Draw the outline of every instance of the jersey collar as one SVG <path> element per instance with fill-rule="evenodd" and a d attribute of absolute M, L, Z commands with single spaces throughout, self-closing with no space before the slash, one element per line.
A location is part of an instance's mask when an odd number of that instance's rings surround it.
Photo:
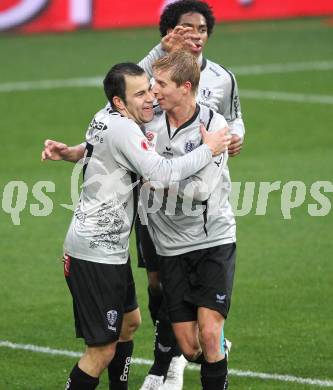
<path fill-rule="evenodd" d="M 205 57 L 204 59 L 202 52 L 198 58 L 198 63 L 200 67 L 200 71 L 203 71 L 205 68 L 207 64 L 207 61 Z"/>
<path fill-rule="evenodd" d="M 178 132 L 187 127 L 196 120 L 197 117 L 200 111 L 200 107 L 197 103 L 196 106 L 194 113 L 190 119 L 188 120 L 175 130 L 175 131 L 171 138 L 171 130 L 169 121 L 167 113 L 165 113 L 165 114 L 167 129 L 169 136 L 170 140 L 174 138 Z"/>

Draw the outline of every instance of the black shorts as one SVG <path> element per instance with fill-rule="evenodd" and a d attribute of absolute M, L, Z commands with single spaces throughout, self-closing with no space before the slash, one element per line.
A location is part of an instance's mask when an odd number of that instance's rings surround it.
<path fill-rule="evenodd" d="M 139 217 L 137 217 L 135 224 L 136 242 L 138 261 L 138 266 L 146 269 L 150 272 L 159 271 L 159 266 L 158 255 L 156 254 L 156 250 L 152 240 L 149 234 L 147 226 L 141 224 Z"/>
<path fill-rule="evenodd" d="M 86 344 L 90 346 L 102 345 L 119 340 L 122 323 L 124 313 L 130 312 L 138 308 L 136 297 L 135 286 L 130 263 L 130 259 L 126 264 L 117 265 L 98 263 L 82 260 L 65 256 L 64 267 L 64 272 L 66 280 L 73 299 L 73 308 L 76 332 L 76 336 L 84 339 Z"/>
<path fill-rule="evenodd" d="M 226 320 L 230 306 L 235 267 L 236 249 L 236 244 L 232 243 L 195 251 L 176 256 L 160 256 L 161 279 L 171 322 L 180 322 L 193 321 L 197 320 L 197 311 L 198 307 L 203 307 L 218 311 Z"/>

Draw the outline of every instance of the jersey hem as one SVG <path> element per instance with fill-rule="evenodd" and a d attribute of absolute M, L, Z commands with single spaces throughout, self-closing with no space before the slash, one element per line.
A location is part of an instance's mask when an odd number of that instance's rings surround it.
<path fill-rule="evenodd" d="M 104 256 L 104 258 L 95 257 L 91 257 L 77 252 L 73 252 L 64 248 L 64 253 L 72 257 L 76 258 L 80 260 L 93 262 L 96 263 L 119 265 L 126 264 L 129 256 L 126 256 L 124 259 L 123 256 L 120 260 L 117 256 L 117 260 L 109 261 L 111 260 L 106 260 Z"/>
<path fill-rule="evenodd" d="M 156 248 L 156 253 L 161 256 L 165 256 L 167 257 L 172 256 L 176 256 L 190 252 L 192 252 L 198 250 L 211 248 L 217 246 L 228 244 L 237 242 L 236 241 L 236 236 L 233 236 L 216 241 L 209 243 L 204 243 L 200 245 L 197 245 L 180 249 L 179 250 L 165 251 L 161 251 Z"/>

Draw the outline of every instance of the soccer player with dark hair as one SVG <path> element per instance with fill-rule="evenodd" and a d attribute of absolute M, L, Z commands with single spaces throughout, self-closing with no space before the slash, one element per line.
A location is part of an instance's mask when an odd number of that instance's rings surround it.
<path fill-rule="evenodd" d="M 213 31 L 215 20 L 211 7 L 205 1 L 189 0 L 181 0 L 169 4 L 164 10 L 160 18 L 159 28 L 162 38 L 161 44 L 158 45 L 138 64 L 144 68 L 149 77 L 153 77 L 153 63 L 161 57 L 170 52 L 181 49 L 188 51 L 195 56 L 200 67 L 200 78 L 196 98 L 197 102 L 210 108 L 224 116 L 227 121 L 232 136 L 228 151 L 231 157 L 238 155 L 241 150 L 245 132 L 241 111 L 237 83 L 235 77 L 231 71 L 203 56 L 203 51 L 209 37 Z M 159 275 L 159 263 L 156 259 L 156 251 L 148 233 L 148 229 L 137 220 L 136 230 L 139 265 L 146 267 L 148 279 L 148 285 L 149 307 L 152 319 L 156 327 L 156 333 L 154 355 L 154 362 L 146 378 L 147 384 L 143 384 L 141 390 L 148 389 L 153 376 L 168 376 L 161 389 L 166 390 L 181 390 L 183 381 L 183 372 L 186 362 L 180 354 L 175 342 L 168 317 L 165 312 L 165 306 L 162 299 L 162 288 Z M 230 175 L 226 166 L 223 172 L 226 178 Z"/>
<path fill-rule="evenodd" d="M 130 63 L 124 63 L 113 66 L 104 79 L 104 89 L 110 104 L 95 115 L 87 130 L 85 148 L 81 145 L 70 148 L 53 140 L 46 140 L 41 159 L 77 161 L 85 154 L 86 159 L 83 171 L 84 176 L 83 189 L 64 243 L 64 274 L 73 299 L 73 309 L 77 337 L 83 338 L 87 346 L 86 351 L 72 370 L 66 384 L 66 390 L 91 390 L 97 388 L 101 374 L 108 366 L 110 390 L 124 390 L 128 388 L 128 371 L 133 348 L 132 336 L 140 322 L 140 313 L 136 300 L 135 287 L 129 259 L 129 236 L 136 216 L 137 202 L 137 175 L 146 181 L 158 182 L 161 187 L 168 187 L 171 180 L 183 180 L 205 167 L 212 161 L 212 155 L 217 155 L 227 148 L 231 138 L 226 133 L 227 128 L 220 132 L 208 133 L 205 129 L 201 129 L 204 144 L 192 152 L 179 158 L 169 159 L 159 155 L 142 131 L 142 126 L 153 119 L 153 97 L 148 79 L 143 70 L 137 65 Z"/>

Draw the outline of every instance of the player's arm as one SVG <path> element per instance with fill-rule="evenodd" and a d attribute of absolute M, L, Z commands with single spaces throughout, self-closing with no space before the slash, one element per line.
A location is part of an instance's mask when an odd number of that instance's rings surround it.
<path fill-rule="evenodd" d="M 125 168 L 138 174 L 145 180 L 150 181 L 155 188 L 160 187 L 168 187 L 170 183 L 180 181 L 192 175 L 200 170 L 212 161 L 212 157 L 221 153 L 226 147 L 226 132 L 222 130 L 214 133 L 209 133 L 203 127 L 202 132 L 203 145 L 184 156 L 171 159 L 167 159 L 161 156 L 150 147 L 148 139 L 144 137 L 139 127 L 130 121 L 124 121 L 124 127 L 113 128 L 113 135 L 110 139 L 110 149 L 116 151 L 113 155 L 117 162 Z"/>
<path fill-rule="evenodd" d="M 84 157 L 85 148 L 86 144 L 84 143 L 77 145 L 73 146 L 69 146 L 63 143 L 57 141 L 51 140 L 46 140 L 44 143 L 44 148 L 42 152 L 41 157 L 42 161 L 47 160 L 51 160 L 56 161 L 63 160 L 72 162 L 76 162 Z"/>
<path fill-rule="evenodd" d="M 226 165 L 228 157 L 227 149 L 228 149 L 230 142 L 229 130 L 225 120 L 220 114 L 215 114 L 210 129 L 215 132 L 217 129 L 224 128 L 226 132 L 225 150 L 222 154 L 215 156 L 209 164 L 195 174 L 184 181 L 180 182 L 178 195 L 183 198 L 188 197 L 201 202 L 207 200 L 220 182 L 223 173 L 223 169 Z"/>
<path fill-rule="evenodd" d="M 138 64 L 144 70 L 150 80 L 153 76 L 153 70 L 152 66 L 155 61 L 160 58 L 167 54 L 163 49 L 161 45 L 162 44 L 158 44 L 149 52 L 147 56 L 142 59 Z"/>
<path fill-rule="evenodd" d="M 244 123 L 242 118 L 241 107 L 237 83 L 236 79 L 232 72 L 228 71 L 230 78 L 228 83 L 224 87 L 224 93 L 221 100 L 219 107 L 219 113 L 223 115 L 226 119 L 232 136 L 231 143 L 228 149 L 229 156 L 232 157 L 238 155 L 241 151 L 244 140 L 245 134 L 245 128 Z"/>

